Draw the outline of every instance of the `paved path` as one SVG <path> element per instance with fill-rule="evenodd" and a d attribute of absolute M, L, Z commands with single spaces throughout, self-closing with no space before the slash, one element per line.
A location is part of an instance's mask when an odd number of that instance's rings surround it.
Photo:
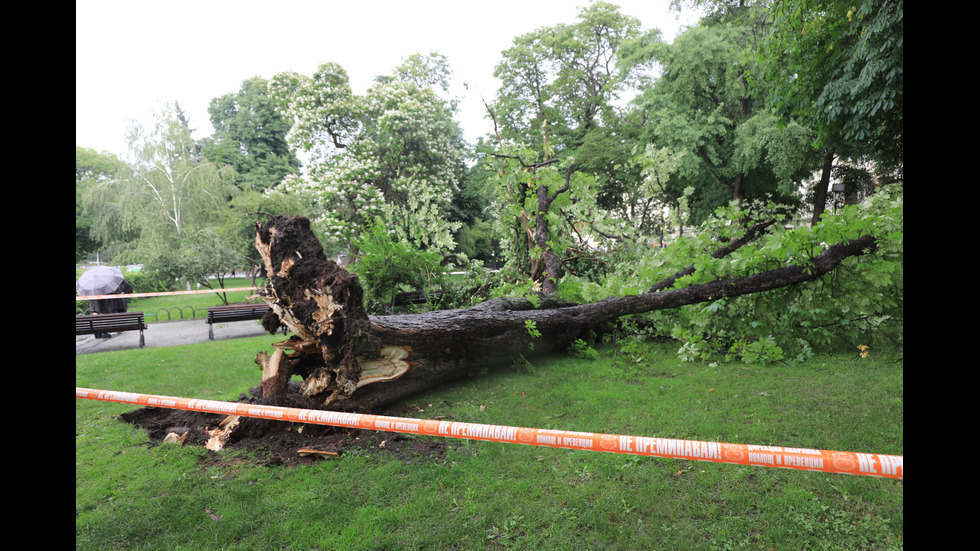
<path fill-rule="evenodd" d="M 149 324 L 149 329 L 144 330 L 145 347 L 154 347 L 209 342 L 209 326 L 203 318 L 192 320 L 161 322 Z M 98 339 L 91 335 L 76 336 L 76 354 L 81 354 L 139 348 L 139 331 L 129 331 L 120 333 L 112 333 L 110 339 Z M 249 320 L 245 321 L 215 323 L 213 330 L 215 341 L 236 338 L 268 335 L 262 327 L 259 320 Z"/>

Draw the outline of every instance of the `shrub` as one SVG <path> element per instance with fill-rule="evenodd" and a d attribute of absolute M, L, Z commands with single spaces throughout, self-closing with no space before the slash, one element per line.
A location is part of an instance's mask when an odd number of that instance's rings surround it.
<path fill-rule="evenodd" d="M 397 239 L 388 231 L 383 220 L 376 217 L 368 232 L 355 243 L 359 251 L 358 260 L 348 269 L 359 276 L 360 282 L 364 290 L 364 301 L 367 311 L 373 313 L 381 313 L 396 293 L 410 290 L 427 291 L 442 288 L 444 281 L 443 269 L 441 265 L 443 258 L 440 253 L 429 250 L 422 250 L 404 240 Z"/>

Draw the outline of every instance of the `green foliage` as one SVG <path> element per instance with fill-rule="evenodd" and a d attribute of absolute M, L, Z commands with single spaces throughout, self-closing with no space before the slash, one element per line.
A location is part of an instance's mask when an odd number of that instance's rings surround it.
<path fill-rule="evenodd" d="M 606 276 L 596 281 L 565 277 L 561 289 L 587 301 L 644 292 L 686 265 L 694 266 L 694 272 L 675 281 L 675 289 L 710 281 L 740 277 L 792 264 L 804 265 L 828 246 L 869 234 L 877 238 L 876 252 L 848 259 L 836 270 L 816 280 L 786 288 L 646 314 L 645 318 L 659 329 L 659 333 L 679 341 L 678 355 L 688 361 L 703 361 L 715 355 L 765 362 L 806 359 L 816 352 L 852 350 L 858 345 L 877 341 L 900 353 L 903 343 L 903 194 L 900 186 L 880 190 L 860 204 L 846 206 L 838 214 L 826 214 L 818 226 L 787 229 L 777 224 L 763 237 L 718 260 L 708 254 L 741 233 L 744 227 L 727 221 L 765 214 L 758 206 L 748 210 L 722 209 L 694 234 L 662 249 L 643 251 L 614 265 Z"/>
<path fill-rule="evenodd" d="M 574 170 L 575 162 L 573 158 L 561 161 L 525 145 L 504 143 L 491 161 L 485 164 L 486 180 L 493 194 L 490 210 L 494 216 L 494 229 L 500 240 L 501 255 L 505 263 L 501 273 L 504 281 L 521 281 L 532 280 L 536 291 L 550 293 L 549 284 L 560 277 L 559 256 L 570 248 L 585 249 L 591 247 L 582 235 L 587 231 L 580 219 L 590 219 L 596 216 L 594 178 L 587 174 Z"/>
<path fill-rule="evenodd" d="M 525 320 L 524 324 L 527 332 L 531 340 L 528 344 L 528 349 L 533 350 L 534 348 L 534 339 L 540 338 L 541 334 L 536 326 L 536 322 L 532 320 Z"/>
<path fill-rule="evenodd" d="M 114 155 L 107 152 L 97 152 L 91 149 L 76 146 L 76 216 L 75 220 L 76 236 L 76 263 L 82 260 L 89 254 L 100 250 L 101 243 L 96 232 L 92 231 L 93 223 L 92 214 L 84 209 L 84 198 L 92 188 L 110 181 L 118 177 L 124 170 L 125 164 Z M 107 224 L 117 223 L 118 217 L 113 216 L 113 222 L 103 222 Z"/>
<path fill-rule="evenodd" d="M 443 263 L 443 275 L 439 280 L 443 294 L 439 305 L 440 309 L 459 308 L 467 308 L 488 300 L 497 281 L 496 274 L 484 266 L 481 261 L 471 260 L 454 268 Z"/>
<path fill-rule="evenodd" d="M 489 172 L 485 170 L 485 163 L 477 162 L 469 168 L 461 182 L 459 193 L 454 194 L 449 219 L 460 224 L 454 235 L 456 246 L 455 252 L 473 260 L 480 260 L 484 265 L 495 266 L 499 259 L 499 245 L 494 231 L 493 216 L 488 211 L 492 195 L 487 177 Z"/>
<path fill-rule="evenodd" d="M 640 340 L 631 336 L 619 341 L 618 341 L 614 347 L 616 351 L 613 357 L 613 364 L 625 372 L 627 379 L 631 380 L 636 378 L 647 360 L 647 348 Z"/>
<path fill-rule="evenodd" d="M 536 307 L 537 298 L 534 293 L 536 292 L 534 281 L 526 280 L 522 281 L 520 280 L 510 283 L 510 278 L 502 277 L 498 273 L 498 277 L 495 278 L 496 282 L 491 289 L 489 294 L 490 298 L 517 297 L 524 297 Z M 505 273 L 502 269 L 500 273 Z"/>
<path fill-rule="evenodd" d="M 766 364 L 783 360 L 784 358 L 783 350 L 776 344 L 772 336 L 765 336 L 755 340 L 737 339 L 729 349 L 728 355 L 726 355 L 726 361 L 730 361 L 736 358 L 741 359 L 744 363 L 756 364 L 761 363 Z"/>
<path fill-rule="evenodd" d="M 231 270 L 239 269 L 247 264 L 249 256 L 244 253 L 239 233 L 235 232 L 233 225 L 220 228 L 207 228 L 199 230 L 187 238 L 180 252 L 180 272 L 183 277 L 206 287 L 212 287 L 211 278 L 217 278 L 218 287 L 223 287 L 223 281 L 229 275 Z"/>
<path fill-rule="evenodd" d="M 769 25 L 757 51 L 761 67 L 759 79 L 771 87 L 766 102 L 781 114 L 801 120 L 817 129 L 817 141 L 835 147 L 857 147 L 890 165 L 903 162 L 903 86 L 904 0 L 821 0 L 782 2 L 779 8 L 768 12 Z"/>
<path fill-rule="evenodd" d="M 628 88 L 631 73 L 618 71 L 616 52 L 622 43 L 638 35 L 640 22 L 636 18 L 620 13 L 617 6 L 606 2 L 593 2 L 581 9 L 576 23 L 543 27 L 515 38 L 511 47 L 503 52 L 503 60 L 495 67 L 494 75 L 502 84 L 493 106 L 504 139 L 527 143 L 538 143 L 541 139 L 541 128 L 549 127 L 550 142 L 555 152 L 573 149 L 584 143 L 591 131 L 605 125 L 615 125 L 617 116 L 613 104 L 619 93 Z"/>
<path fill-rule="evenodd" d="M 212 162 L 226 164 L 234 167 L 237 173 L 236 183 L 241 189 L 261 191 L 275 186 L 281 182 L 286 175 L 298 173 L 300 163 L 286 141 L 289 124 L 275 111 L 275 104 L 269 93 L 267 80 L 256 77 L 243 82 L 240 91 L 213 99 L 208 109 L 212 125 L 215 131 L 213 135 L 202 141 L 202 155 Z"/>
<path fill-rule="evenodd" d="M 411 55 L 404 59 L 400 65 L 394 69 L 392 77 L 380 76 L 375 79 L 380 83 L 387 83 L 399 81 L 413 83 L 420 89 L 429 89 L 439 92 L 449 93 L 452 72 L 447 56 L 435 52 L 431 52 L 425 55 L 417 53 Z"/>
<path fill-rule="evenodd" d="M 349 270 L 358 275 L 364 291 L 365 307 L 371 313 L 383 313 L 385 304 L 389 304 L 394 294 L 408 290 L 425 291 L 440 289 L 444 281 L 444 271 L 441 264 L 443 258 L 441 254 L 430 250 L 420 250 L 411 243 L 394 235 L 389 229 L 383 219 L 376 218 L 368 230 L 356 243 L 361 255 L 355 264 L 348 266 Z"/>
<path fill-rule="evenodd" d="M 125 279 L 134 287 L 134 293 L 146 293 L 167 292 L 175 290 L 175 283 L 173 279 L 162 273 L 144 268 L 138 272 L 125 272 Z"/>
<path fill-rule="evenodd" d="M 779 120 L 755 96 L 765 97 L 765 91 L 756 90 L 749 82 L 755 66 L 747 52 L 753 51 L 755 29 L 736 18 L 728 18 L 723 21 L 709 21 L 685 31 L 671 44 L 645 37 L 626 46 L 622 55 L 625 61 L 640 65 L 654 60 L 662 66 L 662 76 L 636 99 L 635 103 L 649 121 L 644 141 L 674 153 L 678 158 L 675 174 L 662 185 L 668 194 L 679 197 L 685 188 L 692 187 L 693 191 L 688 201 L 694 222 L 704 221 L 716 208 L 734 200 L 742 201 L 772 196 L 788 206 L 796 203 L 796 185 L 809 176 L 816 159 L 812 152 L 810 131 L 794 122 Z"/>
<path fill-rule="evenodd" d="M 675 326 L 673 329 L 672 337 L 680 342 L 681 346 L 677 353 L 677 357 L 683 361 L 688 362 L 700 362 L 708 360 L 712 355 L 712 350 L 701 333 L 695 332 L 687 331 Z"/>
<path fill-rule="evenodd" d="M 556 173 L 562 178 L 568 166 L 573 166 L 578 187 L 589 186 L 589 192 L 571 191 L 573 205 L 583 202 L 603 210 L 602 214 L 592 217 L 570 212 L 567 197 L 559 209 L 576 218 L 576 222 L 628 218 L 637 181 L 641 179 L 639 165 L 629 162 L 642 129 L 647 122 L 634 108 L 621 106 L 621 97 L 637 92 L 646 81 L 641 76 L 651 67 L 641 62 L 624 67 L 616 53 L 632 40 L 640 36 L 640 20 L 619 11 L 618 7 L 608 2 L 594 1 L 580 9 L 576 22 L 543 27 L 515 38 L 493 71 L 502 84 L 491 105 L 500 153 L 518 155 L 527 163 L 560 158 L 563 164 Z M 497 230 L 506 242 L 500 247 L 505 254 L 516 244 L 510 240 L 511 231 Z M 515 144 L 537 150 L 534 155 L 502 151 Z M 512 194 L 509 203 L 520 204 L 524 194 Z M 524 209 L 530 218 L 537 209 Z M 541 169 L 533 171 L 542 177 L 547 177 Z"/>
<path fill-rule="evenodd" d="M 461 224 L 454 237 L 456 244 L 456 252 L 470 259 L 479 260 L 485 264 L 493 264 L 497 247 L 492 222 L 482 219 L 478 219 L 468 223 Z"/>
<path fill-rule="evenodd" d="M 574 357 L 589 360 L 594 360 L 598 358 L 599 354 L 588 342 L 582 339 L 575 339 L 569 348 L 569 354 Z"/>
<path fill-rule="evenodd" d="M 93 232 L 102 242 L 111 244 L 118 262 L 140 263 L 179 273 L 183 251 L 197 233 L 224 224 L 228 202 L 239 192 L 234 183 L 236 175 L 233 168 L 205 161 L 198 155 L 198 146 L 192 136 L 178 104 L 164 106 L 157 115 L 154 126 L 148 130 L 140 124 L 133 124 L 128 137 L 131 157 L 124 172 L 117 178 L 105 181 L 90 189 L 85 196 L 85 211 L 91 215 Z"/>

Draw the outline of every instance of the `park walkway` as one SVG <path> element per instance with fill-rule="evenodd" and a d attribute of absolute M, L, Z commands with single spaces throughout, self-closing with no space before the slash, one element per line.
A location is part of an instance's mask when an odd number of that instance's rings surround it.
<path fill-rule="evenodd" d="M 145 347 L 169 346 L 209 342 L 209 326 L 204 319 L 194 319 L 153 323 L 144 331 Z M 120 333 L 113 333 L 110 339 L 98 339 L 91 335 L 76 336 L 76 355 L 98 352 L 133 349 L 139 349 L 139 331 L 129 331 Z M 223 322 L 215 324 L 213 329 L 215 341 L 237 338 L 267 335 L 258 320 Z"/>

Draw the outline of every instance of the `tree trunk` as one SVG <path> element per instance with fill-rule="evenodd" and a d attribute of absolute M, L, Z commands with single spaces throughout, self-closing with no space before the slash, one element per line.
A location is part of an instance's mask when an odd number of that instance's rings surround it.
<path fill-rule="evenodd" d="M 811 224 L 811 226 L 816 226 L 819 222 L 826 208 L 826 204 L 829 188 L 831 175 L 833 167 L 833 163 L 836 157 L 835 152 L 831 150 L 826 153 L 822 170 L 821 177 L 816 187 Z"/>
<path fill-rule="evenodd" d="M 295 335 L 289 340 L 276 344 L 275 354 L 260 353 L 255 361 L 264 369 L 258 398 L 267 403 L 297 407 L 352 411 L 369 411 L 481 369 L 516 359 L 520 355 L 559 352 L 591 330 L 624 316 L 764 291 L 815 279 L 833 269 L 845 258 L 875 247 L 870 236 L 830 247 L 806 266 L 793 265 L 746 277 L 577 305 L 556 304 L 545 300 L 535 308 L 525 299 L 495 299 L 468 309 L 436 311 L 410 315 L 368 316 L 361 303 L 362 290 L 356 278 L 325 257 L 305 218 L 274 217 L 265 225 L 258 225 L 256 244 L 266 266 L 270 284 L 260 293 L 273 309 L 262 324 L 272 334 L 285 324 Z M 289 380 L 294 374 L 303 377 L 298 402 L 286 403 Z M 532 321 L 540 335 L 532 340 L 525 322 Z"/>
<path fill-rule="evenodd" d="M 560 278 L 562 269 L 558 256 L 547 242 L 548 236 L 548 227 L 547 216 L 553 202 L 561 194 L 567 192 L 570 188 L 570 180 L 573 166 L 569 164 L 565 178 L 565 185 L 550 195 L 546 185 L 539 185 L 536 191 L 538 206 L 535 222 L 534 236 L 534 242 L 542 251 L 542 260 L 544 265 L 543 278 L 541 282 L 541 293 L 548 295 L 553 294 L 557 289 L 557 283 Z"/>

